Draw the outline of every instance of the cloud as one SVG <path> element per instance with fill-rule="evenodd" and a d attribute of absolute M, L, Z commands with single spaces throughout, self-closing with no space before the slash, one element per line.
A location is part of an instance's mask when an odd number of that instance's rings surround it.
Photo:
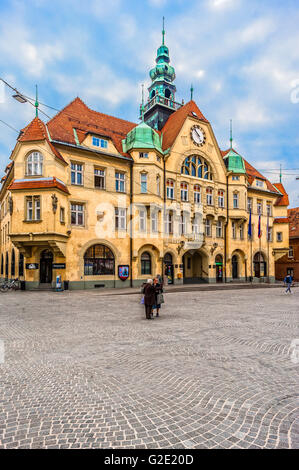
<path fill-rule="evenodd" d="M 233 7 L 237 5 L 239 3 L 238 0 L 209 0 L 209 2 L 208 4 L 210 8 L 220 11 L 221 10 Z"/>

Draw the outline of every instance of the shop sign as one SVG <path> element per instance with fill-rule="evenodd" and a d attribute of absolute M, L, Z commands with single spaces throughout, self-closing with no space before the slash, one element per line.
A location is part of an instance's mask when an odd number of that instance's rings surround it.
<path fill-rule="evenodd" d="M 52 266 L 53 269 L 64 269 L 66 268 L 66 264 L 64 263 L 53 263 Z"/>
<path fill-rule="evenodd" d="M 37 263 L 26 263 L 26 269 L 32 270 L 37 269 L 39 268 L 39 264 Z"/>
<path fill-rule="evenodd" d="M 119 265 L 118 268 L 118 275 L 120 279 L 124 281 L 124 280 L 128 279 L 129 275 L 129 265 Z"/>

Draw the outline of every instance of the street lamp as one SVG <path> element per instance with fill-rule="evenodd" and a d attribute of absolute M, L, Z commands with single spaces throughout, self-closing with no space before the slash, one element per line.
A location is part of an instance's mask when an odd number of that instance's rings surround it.
<path fill-rule="evenodd" d="M 19 94 L 12 95 L 12 97 L 16 100 L 21 103 L 26 103 L 27 101 L 27 99 L 22 95 L 18 93 Z"/>

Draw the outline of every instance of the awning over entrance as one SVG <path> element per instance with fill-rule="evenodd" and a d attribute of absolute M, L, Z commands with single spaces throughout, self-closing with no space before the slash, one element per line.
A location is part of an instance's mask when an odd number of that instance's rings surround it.
<path fill-rule="evenodd" d="M 37 233 L 15 234 L 10 234 L 10 237 L 14 245 L 26 258 L 30 258 L 32 254 L 32 248 L 38 246 L 47 248 L 53 251 L 57 255 L 62 257 L 66 257 L 66 243 L 69 236 L 53 232 L 47 233 Z"/>

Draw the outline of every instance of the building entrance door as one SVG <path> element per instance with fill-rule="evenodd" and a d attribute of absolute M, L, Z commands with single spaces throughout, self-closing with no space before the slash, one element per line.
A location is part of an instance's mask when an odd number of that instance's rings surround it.
<path fill-rule="evenodd" d="M 221 255 L 217 255 L 215 260 L 216 266 L 216 282 L 223 282 L 223 259 Z"/>
<path fill-rule="evenodd" d="M 40 263 L 40 283 L 51 283 L 52 281 L 52 272 L 53 254 L 52 252 L 48 250 L 44 250 L 41 254 Z"/>
<path fill-rule="evenodd" d="M 232 275 L 233 279 L 237 279 L 238 277 L 238 258 L 235 254 L 232 258 Z"/>
<path fill-rule="evenodd" d="M 164 257 L 164 273 L 167 278 L 168 282 L 168 284 L 173 284 L 174 280 L 174 270 L 172 256 L 170 253 L 166 253 Z"/>

